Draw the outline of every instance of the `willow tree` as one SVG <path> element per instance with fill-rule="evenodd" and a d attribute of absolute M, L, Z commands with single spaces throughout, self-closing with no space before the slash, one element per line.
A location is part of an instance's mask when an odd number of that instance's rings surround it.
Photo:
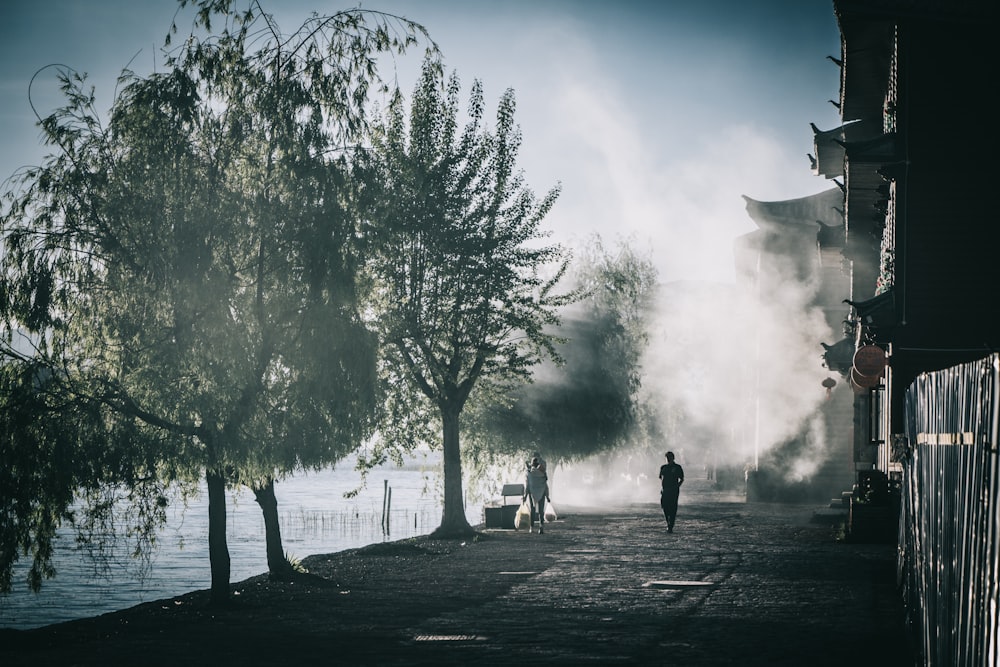
<path fill-rule="evenodd" d="M 23 557 L 31 557 L 25 579 L 30 590 L 37 592 L 46 579 L 56 575 L 51 560 L 59 530 L 67 521 L 73 524 L 78 545 L 99 558 L 113 558 L 127 546 L 129 551 L 147 555 L 165 516 L 167 483 L 178 478 L 161 464 L 165 453 L 180 443 L 104 409 L 99 403 L 63 391 L 62 380 L 47 366 L 33 359 L 0 362 L 0 561 L 0 595 L 12 591 L 14 565 Z M 140 567 L 150 562 L 140 557 Z"/>
<path fill-rule="evenodd" d="M 163 451 L 167 464 L 204 472 L 209 494 L 209 543 L 213 601 L 228 599 L 230 563 L 225 534 L 225 491 L 233 482 L 252 486 L 265 513 L 269 567 L 277 575 L 288 570 L 280 543 L 272 480 L 292 471 L 334 463 L 371 434 L 377 418 L 374 338 L 361 323 L 357 304 L 358 218 L 351 203 L 342 149 L 364 129 L 368 91 L 380 83 L 373 62 L 378 52 L 402 51 L 424 35 L 421 26 L 387 15 L 359 10 L 313 17 L 288 36 L 253 1 L 245 12 L 233 10 L 231 1 L 196 1 L 195 28 L 208 32 L 200 39 L 193 33 L 166 60 L 164 71 L 144 77 L 125 72 L 106 127 L 82 78 L 64 70 L 59 76 L 68 104 L 40 122 L 54 153 L 42 166 L 22 172 L 0 220 L 6 252 L 2 257 L 3 293 L 14 296 L 2 306 L 8 321 L 46 342 L 31 361 L 54 367 L 71 358 L 73 373 L 63 373 L 64 391 L 145 428 L 168 434 L 184 446 Z M 210 32 L 213 20 L 225 26 L 217 35 Z"/>
<path fill-rule="evenodd" d="M 651 261 L 623 242 L 611 250 L 595 235 L 575 257 L 566 280 L 582 297 L 563 312 L 556 347 L 561 363 L 544 363 L 534 370 L 532 383 L 511 387 L 488 401 L 477 401 L 470 415 L 477 449 L 487 447 L 494 453 L 522 458 L 531 450 L 541 450 L 551 465 L 559 459 L 578 460 L 627 447 L 649 427 L 646 402 L 642 390 L 642 360 L 647 350 L 650 324 L 656 287 L 656 271 Z"/>
<path fill-rule="evenodd" d="M 376 270 L 378 323 L 389 364 L 408 380 L 402 389 L 417 392 L 438 411 L 442 433 L 444 488 L 442 524 L 433 534 L 444 537 L 471 533 L 464 509 L 459 417 L 478 382 L 525 381 L 531 367 L 553 351 L 553 339 L 547 328 L 558 323 L 557 310 L 574 297 L 554 291 L 566 264 L 562 247 L 544 243 L 541 223 L 557 198 L 557 188 L 539 200 L 526 185 L 516 163 L 521 137 L 514 120 L 515 98 L 510 89 L 500 97 L 494 130 L 483 126 L 484 93 L 478 80 L 471 88 L 466 124 L 460 129 L 460 81 L 454 73 L 446 80 L 438 62 L 428 57 L 413 93 L 408 115 L 403 97 L 396 94 L 374 131 L 373 144 L 364 161 L 369 171 L 368 212 L 377 254 Z"/>

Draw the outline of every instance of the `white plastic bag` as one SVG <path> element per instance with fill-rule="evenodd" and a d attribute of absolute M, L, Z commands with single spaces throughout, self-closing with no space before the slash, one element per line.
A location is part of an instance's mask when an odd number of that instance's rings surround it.
<path fill-rule="evenodd" d="M 552 522 L 557 520 L 557 515 L 550 500 L 546 505 L 544 513 L 545 521 L 548 522 Z"/>
<path fill-rule="evenodd" d="M 516 513 L 514 523 L 515 530 L 518 530 L 522 528 L 529 528 L 531 525 L 531 509 L 527 500 L 524 500 Z"/>

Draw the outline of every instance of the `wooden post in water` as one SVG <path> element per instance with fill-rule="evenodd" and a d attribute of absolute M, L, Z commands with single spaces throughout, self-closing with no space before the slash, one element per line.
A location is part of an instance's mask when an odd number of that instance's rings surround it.
<path fill-rule="evenodd" d="M 390 528 L 391 506 L 392 490 L 389 486 L 388 491 L 386 510 L 385 535 L 388 536 L 390 535 Z"/>
<path fill-rule="evenodd" d="M 387 530 L 387 511 L 388 489 L 388 480 L 384 480 L 384 484 L 383 505 L 381 523 L 383 530 L 383 534 L 386 534 Z"/>

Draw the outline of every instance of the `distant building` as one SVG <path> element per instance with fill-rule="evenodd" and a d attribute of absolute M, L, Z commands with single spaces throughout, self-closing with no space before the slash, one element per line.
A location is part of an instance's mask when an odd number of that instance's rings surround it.
<path fill-rule="evenodd" d="M 756 292 L 760 301 L 795 286 L 800 300 L 786 299 L 790 312 L 780 314 L 793 322 L 808 310 L 820 309 L 830 329 L 841 332 L 847 312 L 842 300 L 850 288 L 849 274 L 843 270 L 842 241 L 844 194 L 840 188 L 834 187 L 814 195 L 791 200 L 764 202 L 745 197 L 747 212 L 759 229 L 737 238 L 734 251 L 737 272 L 740 282 Z M 788 500 L 817 502 L 839 497 L 853 486 L 855 468 L 852 432 L 849 426 L 852 412 L 851 391 L 831 391 L 838 381 L 829 375 L 814 385 L 817 397 L 827 394 L 829 399 L 820 401 L 815 414 L 805 420 L 802 431 L 798 436 L 770 448 L 762 458 L 757 458 L 748 478 L 748 500 Z M 817 465 L 807 479 L 790 479 L 787 468 L 797 455 L 796 450 L 807 451 Z M 766 420 L 776 407 L 764 404 L 753 416 L 753 420 Z M 823 361 L 818 340 L 815 362 L 818 369 Z M 763 353 L 756 363 L 766 372 L 767 359 Z M 814 433 L 818 421 L 822 424 L 820 434 Z"/>

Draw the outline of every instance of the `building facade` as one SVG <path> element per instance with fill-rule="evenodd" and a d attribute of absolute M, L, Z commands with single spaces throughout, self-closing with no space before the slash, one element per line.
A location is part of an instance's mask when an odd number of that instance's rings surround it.
<path fill-rule="evenodd" d="M 900 583 L 925 665 L 1000 665 L 1000 514 L 1000 470 L 997 442 L 1000 312 L 993 302 L 1000 284 L 1000 221 L 995 211 L 991 159 L 995 140 L 977 112 L 996 79 L 996 3 L 981 0 L 833 0 L 841 37 L 841 54 L 833 60 L 840 69 L 840 127 L 814 131 L 813 168 L 816 174 L 835 181 L 844 194 L 842 252 L 850 281 L 845 338 L 826 349 L 827 365 L 839 369 L 854 391 L 854 457 L 857 470 L 854 503 L 885 503 L 892 511 L 883 536 L 898 541 Z"/>

